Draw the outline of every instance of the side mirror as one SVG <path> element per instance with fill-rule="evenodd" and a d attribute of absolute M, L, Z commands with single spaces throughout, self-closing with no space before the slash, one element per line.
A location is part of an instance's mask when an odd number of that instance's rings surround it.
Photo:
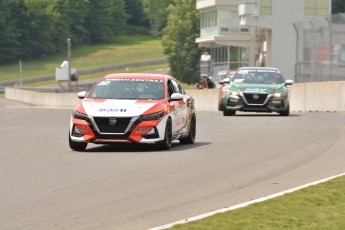
<path fill-rule="evenodd" d="M 85 91 L 81 91 L 83 92 L 79 92 L 77 95 L 79 99 L 82 99 L 86 97 L 87 92 Z"/>
<path fill-rule="evenodd" d="M 183 100 L 184 96 L 182 94 L 178 93 L 173 93 L 171 96 L 170 101 L 178 101 Z"/>
<path fill-rule="evenodd" d="M 229 84 L 230 83 L 230 79 L 231 78 L 227 77 L 222 80 L 223 84 Z"/>
<path fill-rule="evenodd" d="M 292 80 L 286 80 L 285 83 L 285 85 L 291 85 L 295 82 Z"/>

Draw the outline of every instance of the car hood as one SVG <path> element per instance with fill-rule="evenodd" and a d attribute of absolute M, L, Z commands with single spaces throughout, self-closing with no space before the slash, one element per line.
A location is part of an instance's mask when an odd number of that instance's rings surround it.
<path fill-rule="evenodd" d="M 236 91 L 240 91 L 244 93 L 260 93 L 271 94 L 277 92 L 286 92 L 286 88 L 284 84 L 258 84 L 248 83 L 250 84 L 242 83 L 232 83 L 228 88 L 229 90 Z"/>
<path fill-rule="evenodd" d="M 101 99 L 92 100 L 88 99 L 82 101 L 82 105 L 86 113 L 91 116 L 104 117 L 112 116 L 121 117 L 131 117 L 138 116 L 142 114 L 160 102 L 155 101 L 129 100 L 121 100 L 107 99 L 99 100 Z"/>

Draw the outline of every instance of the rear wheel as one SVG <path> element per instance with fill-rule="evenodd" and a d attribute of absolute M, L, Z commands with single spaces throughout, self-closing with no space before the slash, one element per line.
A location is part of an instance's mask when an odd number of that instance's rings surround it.
<path fill-rule="evenodd" d="M 160 144 L 160 148 L 164 150 L 169 150 L 171 148 L 172 142 L 172 128 L 171 121 L 169 118 L 166 123 L 165 131 L 164 135 L 164 139 Z"/>
<path fill-rule="evenodd" d="M 236 114 L 236 110 L 228 110 L 224 109 L 223 111 L 223 115 L 226 116 L 234 116 Z"/>
<path fill-rule="evenodd" d="M 196 130 L 196 118 L 194 114 L 190 122 L 189 131 L 188 136 L 184 138 L 179 139 L 180 143 L 183 144 L 193 144 L 195 142 Z"/>
<path fill-rule="evenodd" d="M 86 147 L 87 147 L 87 143 L 81 142 L 76 142 L 72 141 L 71 137 L 70 136 L 69 134 L 69 145 L 72 150 L 79 151 L 85 151 Z"/>

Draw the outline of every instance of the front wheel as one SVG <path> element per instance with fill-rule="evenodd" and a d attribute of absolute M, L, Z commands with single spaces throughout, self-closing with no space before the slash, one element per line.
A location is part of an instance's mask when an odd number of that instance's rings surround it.
<path fill-rule="evenodd" d="M 289 116 L 290 114 L 289 104 L 286 109 L 286 110 L 283 111 L 278 114 L 281 116 Z"/>
<path fill-rule="evenodd" d="M 234 116 L 236 114 L 236 110 L 228 110 L 224 109 L 223 112 L 223 116 Z"/>
<path fill-rule="evenodd" d="M 191 119 L 189 129 L 188 136 L 180 139 L 179 140 L 181 144 L 193 144 L 195 142 L 196 130 L 196 118 L 194 114 L 193 117 Z"/>
<path fill-rule="evenodd" d="M 87 147 L 87 143 L 81 142 L 76 142 L 72 141 L 71 137 L 70 136 L 69 134 L 69 145 L 72 150 L 79 151 L 85 151 L 86 147 Z"/>
<path fill-rule="evenodd" d="M 172 126 L 171 121 L 169 118 L 166 123 L 165 131 L 164 136 L 164 140 L 159 144 L 161 145 L 159 145 L 161 149 L 165 150 L 169 150 L 171 148 L 172 142 Z"/>

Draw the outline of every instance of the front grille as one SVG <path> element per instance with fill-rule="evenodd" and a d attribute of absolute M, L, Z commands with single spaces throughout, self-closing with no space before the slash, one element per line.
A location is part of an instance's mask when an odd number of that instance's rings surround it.
<path fill-rule="evenodd" d="M 110 126 L 109 117 L 95 117 L 93 118 L 98 128 L 101 133 L 124 133 L 128 126 L 132 118 L 131 117 L 127 118 L 116 118 L 116 124 Z"/>
<path fill-rule="evenodd" d="M 269 94 L 244 94 L 244 96 L 248 104 L 260 105 L 264 104 L 266 99 L 268 95 Z M 257 98 L 254 97 L 257 96 Z"/>
<path fill-rule="evenodd" d="M 110 140 L 124 140 L 128 139 L 129 134 L 128 136 L 128 134 L 121 135 L 123 134 L 112 134 L 108 135 L 104 134 L 99 134 L 98 132 L 94 132 L 95 135 L 97 139 Z"/>

